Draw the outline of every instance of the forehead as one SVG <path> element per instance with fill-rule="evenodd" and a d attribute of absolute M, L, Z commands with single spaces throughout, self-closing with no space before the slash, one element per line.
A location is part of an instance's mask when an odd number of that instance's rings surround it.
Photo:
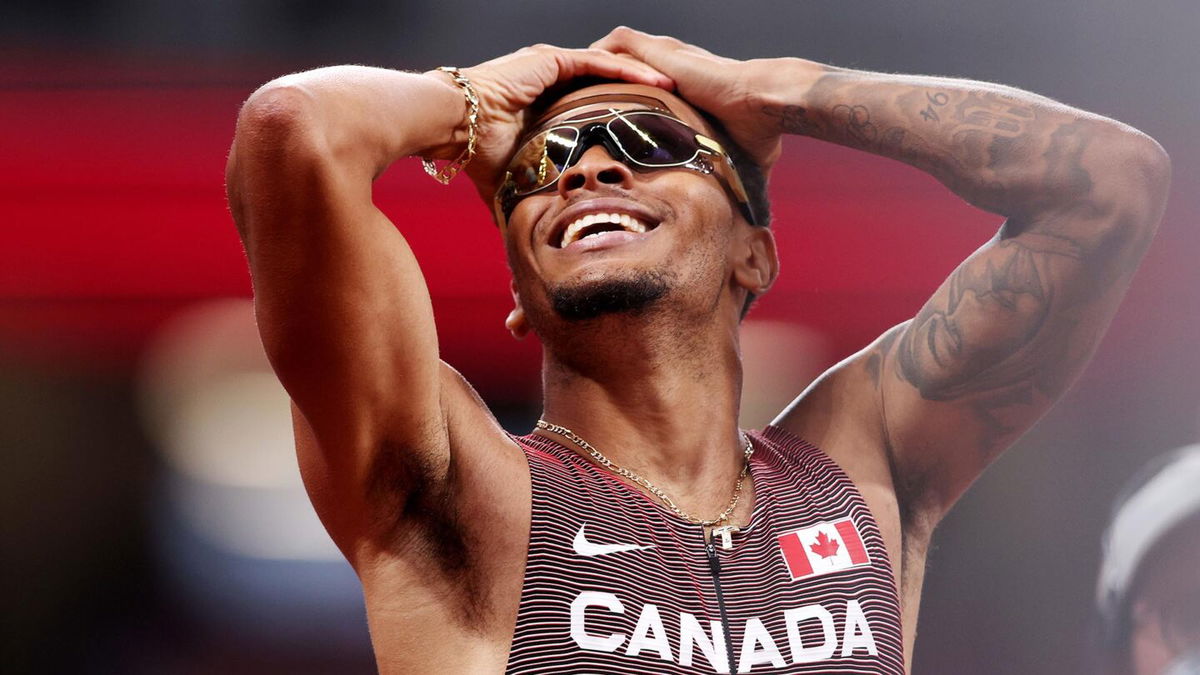
<path fill-rule="evenodd" d="M 712 135 L 713 129 L 696 110 L 682 99 L 665 90 L 644 85 L 619 83 L 607 83 L 575 90 L 553 102 L 529 128 L 534 129 L 552 120 L 567 118 L 594 108 L 602 109 L 611 106 L 619 109 L 642 108 L 664 110 L 706 134 Z"/>

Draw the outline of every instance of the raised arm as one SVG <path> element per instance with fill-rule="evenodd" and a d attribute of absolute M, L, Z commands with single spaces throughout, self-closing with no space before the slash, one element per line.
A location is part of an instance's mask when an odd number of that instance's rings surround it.
<path fill-rule="evenodd" d="M 1152 139 L 1125 125 L 1010 87 L 968 81 L 829 70 L 807 87 L 763 105 L 763 112 L 776 117 L 784 131 L 803 133 L 892 157 L 926 170 L 969 203 L 1007 218 L 998 233 L 953 272 L 912 320 L 887 333 L 864 358 L 879 360 L 878 380 L 873 380 L 890 454 L 919 510 L 934 521 L 941 516 L 999 451 L 1011 444 L 1062 395 L 1093 353 L 1152 238 L 1162 214 L 1170 172 L 1167 156 Z"/>
<path fill-rule="evenodd" d="M 327 528 L 353 563 L 359 541 L 392 530 L 403 515 L 407 495 L 422 483 L 444 483 L 450 467 L 455 421 L 481 406 L 465 384 L 440 362 L 429 296 L 418 265 L 402 235 L 372 203 L 372 183 L 394 160 L 413 155 L 451 159 L 462 151 L 468 133 L 464 93 L 445 72 L 418 74 L 346 65 L 285 76 L 258 89 L 242 107 L 227 167 L 228 200 L 249 258 L 257 320 L 272 365 L 293 401 L 298 450 L 305 483 Z M 481 192 L 490 191 L 498 165 L 511 152 L 523 122 L 523 109 L 548 86 L 577 75 L 592 74 L 662 85 L 665 79 L 647 66 L 604 53 L 539 46 L 465 70 L 481 99 L 478 154 L 467 170 Z"/>
<path fill-rule="evenodd" d="M 876 429 L 905 511 L 934 523 L 998 453 L 1034 423 L 1078 376 L 1107 326 L 1161 218 L 1170 173 L 1168 157 L 1153 140 L 1126 125 L 1009 87 L 972 81 L 847 71 L 796 58 L 732 61 L 675 40 L 619 29 L 595 45 L 639 57 L 677 80 L 681 96 L 717 115 L 765 168 L 778 156 L 780 133 L 802 134 L 894 158 L 929 172 L 969 203 L 1007 218 L 998 233 L 958 267 L 917 314 L 815 385 L 837 390 L 838 409 L 862 410 L 858 426 Z"/>

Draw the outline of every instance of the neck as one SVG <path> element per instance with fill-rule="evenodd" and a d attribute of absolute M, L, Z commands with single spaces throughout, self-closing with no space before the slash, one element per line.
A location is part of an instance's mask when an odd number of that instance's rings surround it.
<path fill-rule="evenodd" d="M 689 504 L 704 517 L 724 507 L 743 464 L 744 444 L 737 425 L 742 375 L 736 328 L 711 322 L 706 326 L 665 326 L 640 318 L 621 315 L 598 318 L 572 332 L 571 339 L 559 339 L 546 349 L 544 363 L 545 410 L 543 417 L 548 421 L 571 429 L 612 461 L 640 475 L 661 488 L 682 505 Z M 562 443 L 565 439 L 546 433 Z"/>

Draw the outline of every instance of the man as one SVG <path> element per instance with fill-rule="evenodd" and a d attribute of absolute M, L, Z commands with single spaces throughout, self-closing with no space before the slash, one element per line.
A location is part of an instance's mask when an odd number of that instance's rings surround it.
<path fill-rule="evenodd" d="M 228 170 L 230 201 L 251 264 L 260 331 L 274 367 L 292 399 L 301 472 L 323 523 L 362 578 L 376 657 L 383 672 L 904 672 L 912 650 L 925 555 L 933 527 L 981 470 L 1040 416 L 1078 374 L 1106 327 L 1161 217 L 1170 164 L 1158 144 L 1127 126 L 1015 89 L 976 82 L 855 72 L 797 59 L 730 60 L 675 40 L 619 28 L 585 51 L 538 45 L 462 71 L 413 74 L 353 67 L 323 69 L 282 78 L 255 92 L 241 112 Z M 812 383 L 763 433 L 737 428 L 741 376 L 737 327 L 747 303 L 771 287 L 779 264 L 752 174 L 768 174 L 786 132 L 803 134 L 892 157 L 927 170 L 970 203 L 1008 217 L 1000 232 L 961 265 L 916 315 Z M 513 274 L 512 333 L 536 332 L 544 346 L 544 425 L 524 438 L 507 436 L 459 374 L 439 361 L 430 303 L 419 269 L 401 234 L 370 202 L 371 181 L 397 158 L 456 158 L 495 213 Z M 626 81 L 546 96 L 582 76 Z"/>
<path fill-rule="evenodd" d="M 1200 671 L 1200 542 L 1200 444 L 1192 444 L 1167 453 L 1144 466 L 1122 491 L 1104 537 L 1096 600 L 1102 630 L 1095 671 L 1123 675 L 1194 675 Z"/>

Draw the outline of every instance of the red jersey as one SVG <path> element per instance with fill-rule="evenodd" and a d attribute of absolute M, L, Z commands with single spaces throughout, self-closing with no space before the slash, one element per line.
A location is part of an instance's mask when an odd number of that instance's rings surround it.
<path fill-rule="evenodd" d="M 859 492 L 842 470 L 819 449 L 776 427 L 748 434 L 756 449 L 750 463 L 756 499 L 749 524 L 731 535 L 727 549 L 719 536 L 706 543 L 702 527 L 688 523 L 569 447 L 536 435 L 516 438 L 526 452 L 532 479 L 531 531 L 524 582 L 508 664 L 508 673 L 904 673 L 904 664 L 899 603 L 892 570 L 879 530 Z"/>

